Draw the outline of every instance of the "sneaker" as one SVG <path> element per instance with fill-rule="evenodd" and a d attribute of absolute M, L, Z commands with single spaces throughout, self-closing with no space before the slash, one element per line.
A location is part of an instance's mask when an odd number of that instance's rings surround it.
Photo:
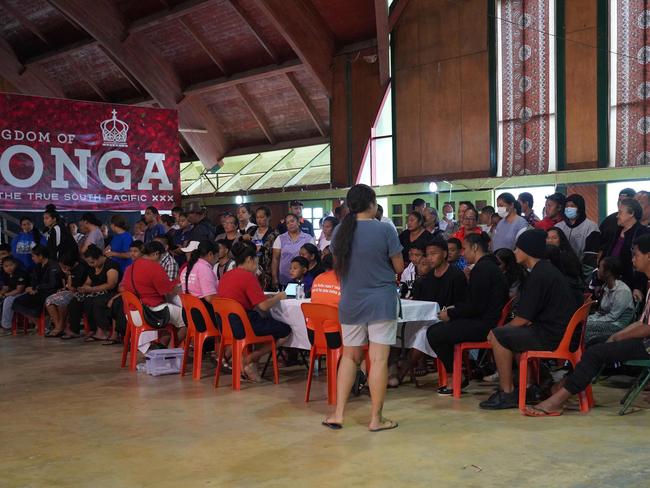
<path fill-rule="evenodd" d="M 449 396 L 453 395 L 453 388 L 450 388 L 446 385 L 437 389 L 437 391 L 438 395 L 443 396 Z M 461 391 L 469 386 L 469 381 L 467 378 L 463 378 L 463 380 L 461 384 Z"/>
<path fill-rule="evenodd" d="M 510 393 L 507 393 L 501 390 L 499 390 L 494 393 L 486 400 L 480 403 L 479 405 L 481 409 L 496 410 L 518 408 L 518 394 L 517 389 Z"/>
<path fill-rule="evenodd" d="M 11 329 L 7 329 L 0 327 L 0 337 L 13 335 L 12 334 L 12 330 Z"/>
<path fill-rule="evenodd" d="M 484 377 L 483 378 L 482 380 L 485 382 L 497 382 L 499 379 L 499 374 L 500 373 L 496 372 L 492 374 Z"/>
<path fill-rule="evenodd" d="M 529 404 L 534 405 L 544 400 L 548 397 L 543 388 L 538 385 L 534 384 L 529 386 L 526 390 L 526 403 Z"/>

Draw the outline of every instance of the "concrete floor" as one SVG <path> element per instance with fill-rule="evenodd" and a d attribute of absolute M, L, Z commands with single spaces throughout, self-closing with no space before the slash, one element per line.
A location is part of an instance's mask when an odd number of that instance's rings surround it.
<path fill-rule="evenodd" d="M 281 372 L 281 384 L 245 385 L 241 392 L 231 392 L 229 377 L 216 392 L 212 386 L 212 375 L 197 382 L 177 376 L 152 377 L 119 369 L 119 348 L 31 336 L 0 337 L 0 487 L 227 487 L 380 486 L 547 487 L 650 487 L 648 405 L 639 398 L 636 411 L 620 418 L 617 414 L 622 389 L 595 387 L 596 409 L 586 416 L 570 410 L 561 418 L 531 419 L 520 416 L 517 411 L 482 412 L 476 404 L 490 393 L 490 386 L 475 384 L 460 401 L 436 396 L 434 379 L 427 377 L 421 390 L 408 385 L 389 391 L 385 414 L 401 422 L 398 430 L 374 434 L 366 431 L 369 397 L 363 396 L 352 400 L 344 430 L 333 432 L 319 425 L 326 412 L 324 375 L 313 384 L 313 403 L 303 404 L 305 372 L 298 369 Z"/>

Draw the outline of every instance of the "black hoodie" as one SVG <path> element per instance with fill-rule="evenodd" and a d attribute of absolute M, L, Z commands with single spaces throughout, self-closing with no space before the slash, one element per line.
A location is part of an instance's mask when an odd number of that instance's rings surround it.
<path fill-rule="evenodd" d="M 492 254 L 481 257 L 471 270 L 466 298 L 463 302 L 455 304 L 454 308 L 448 309 L 448 314 L 451 319 L 468 318 L 483 320 L 487 323 L 496 324 L 500 318 L 501 312 L 509 297 L 509 286 L 506 278 L 499 268 L 497 259 Z"/>

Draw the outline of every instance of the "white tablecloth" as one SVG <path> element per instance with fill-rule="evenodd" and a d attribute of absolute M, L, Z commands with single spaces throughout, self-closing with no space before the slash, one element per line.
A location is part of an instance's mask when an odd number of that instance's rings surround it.
<path fill-rule="evenodd" d="M 434 302 L 407 300 L 402 300 L 402 317 L 399 321 L 406 324 L 405 330 L 406 348 L 416 348 L 428 354 L 433 354 L 426 340 L 426 329 L 433 323 L 438 322 L 439 305 Z M 300 307 L 302 303 L 310 303 L 309 299 L 300 300 L 294 299 L 286 299 L 281 301 L 270 310 L 271 314 L 275 319 L 287 324 L 291 327 L 292 332 L 284 346 L 308 350 L 311 348 L 303 315 Z"/>

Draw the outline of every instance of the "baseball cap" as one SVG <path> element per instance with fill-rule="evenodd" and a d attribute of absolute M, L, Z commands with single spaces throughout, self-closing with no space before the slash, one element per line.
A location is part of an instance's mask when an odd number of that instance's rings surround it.
<path fill-rule="evenodd" d="M 179 249 L 184 253 L 188 253 L 193 252 L 198 249 L 200 242 L 198 241 L 190 241 L 188 245 L 186 247 Z"/>

